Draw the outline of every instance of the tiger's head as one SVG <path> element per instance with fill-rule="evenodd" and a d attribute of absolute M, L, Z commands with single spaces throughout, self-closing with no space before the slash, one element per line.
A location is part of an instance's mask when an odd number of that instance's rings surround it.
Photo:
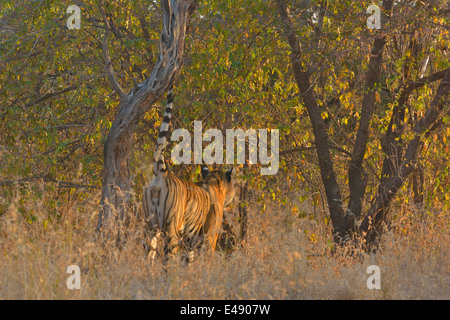
<path fill-rule="evenodd" d="M 216 188 L 224 202 L 223 206 L 225 207 L 230 204 L 238 192 L 238 186 L 237 171 L 234 167 L 224 172 L 221 170 L 216 170 L 210 171 L 207 166 L 203 165 L 201 169 L 201 173 L 203 181 L 203 184 L 211 186 Z"/>

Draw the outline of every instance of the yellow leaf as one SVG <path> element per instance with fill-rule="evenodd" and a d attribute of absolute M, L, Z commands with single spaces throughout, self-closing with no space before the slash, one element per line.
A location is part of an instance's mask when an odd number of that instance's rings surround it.
<path fill-rule="evenodd" d="M 381 103 L 380 94 L 377 92 L 375 92 L 375 101 L 379 103 Z"/>

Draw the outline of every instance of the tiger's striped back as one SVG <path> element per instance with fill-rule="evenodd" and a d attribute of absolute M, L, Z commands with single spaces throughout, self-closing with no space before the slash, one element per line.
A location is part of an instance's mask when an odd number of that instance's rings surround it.
<path fill-rule="evenodd" d="M 150 229 L 154 234 L 150 246 L 150 257 L 154 259 L 161 237 L 164 242 L 164 253 L 176 253 L 182 245 L 188 251 L 192 251 L 196 245 L 204 241 L 210 250 L 214 250 L 222 222 L 224 206 L 228 205 L 235 195 L 234 170 L 230 170 L 225 173 L 218 171 L 211 172 L 203 167 L 202 173 L 204 180 L 198 184 L 177 177 L 170 173 L 164 161 L 163 153 L 167 145 L 168 131 L 172 113 L 173 97 L 172 87 L 168 92 L 167 105 L 158 138 L 154 158 L 153 173 L 154 177 L 149 186 L 143 192 L 143 211 Z"/>

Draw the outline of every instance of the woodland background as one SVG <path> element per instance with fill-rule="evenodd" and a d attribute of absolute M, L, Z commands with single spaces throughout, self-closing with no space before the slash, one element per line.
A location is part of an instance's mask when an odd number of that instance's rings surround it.
<path fill-rule="evenodd" d="M 175 110 L 171 127 L 193 129 L 193 120 L 203 120 L 203 129 L 261 128 L 280 129 L 280 170 L 275 176 L 261 176 L 258 166 L 247 166 L 245 196 L 231 206 L 227 227 L 235 236 L 212 256 L 201 256 L 189 266 L 174 263 L 164 275 L 161 265 L 151 266 L 146 259 L 143 244 L 145 237 L 139 213 L 142 189 L 150 179 L 152 156 L 164 106 L 164 96 L 147 110 L 137 124 L 129 165 L 132 185 L 127 241 L 119 248 L 113 243 L 98 243 L 96 232 L 103 172 L 103 145 L 116 115 L 120 97 L 107 81 L 102 41 L 105 33 L 103 9 L 110 23 L 109 49 L 117 80 L 127 93 L 147 78 L 158 59 L 162 17 L 160 3 L 155 1 L 16 1 L 0 0 L 0 298 L 51 299 L 306 299 L 311 298 L 340 299 L 450 298 L 449 240 L 450 170 L 450 109 L 447 102 L 439 114 L 434 130 L 424 132 L 414 171 L 407 177 L 390 203 L 382 240 L 375 255 L 336 245 L 309 113 L 297 86 L 291 59 L 291 48 L 279 7 L 281 2 L 228 0 L 199 1 L 188 25 L 181 72 L 175 84 Z M 403 149 L 414 136 L 414 128 L 429 108 L 449 67 L 449 9 L 446 1 L 394 1 L 392 15 L 382 23 L 381 31 L 366 28 L 368 1 L 310 1 L 287 1 L 294 31 L 301 44 L 302 56 L 325 128 L 337 182 L 345 202 L 350 197 L 348 170 L 362 113 L 361 105 L 367 91 L 366 82 L 374 39 L 382 32 L 387 35 L 378 83 L 373 92 L 374 104 L 364 156 L 365 193 L 362 207 L 369 208 L 380 184 L 384 159 L 389 152 L 381 145 L 406 85 L 417 85 L 404 102 L 397 126 L 396 145 Z M 66 268 L 72 264 L 82 267 L 82 290 L 68 290 Z M 371 263 L 381 266 L 382 290 L 368 290 L 366 269 Z M 66 28 L 68 5 L 80 5 L 82 18 L 80 30 Z M 196 182 L 200 173 L 197 166 L 179 165 L 170 167 L 178 175 Z M 434 81 L 417 84 L 424 77 Z"/>

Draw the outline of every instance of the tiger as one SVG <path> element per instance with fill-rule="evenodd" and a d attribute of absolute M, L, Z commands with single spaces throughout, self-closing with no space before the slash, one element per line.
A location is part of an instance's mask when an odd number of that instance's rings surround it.
<path fill-rule="evenodd" d="M 154 261 L 160 241 L 164 243 L 163 253 L 165 258 L 169 255 L 174 256 L 182 249 L 187 253 L 187 262 L 192 261 L 194 249 L 204 244 L 209 251 L 214 252 L 222 223 L 224 207 L 228 206 L 232 201 L 236 193 L 236 169 L 232 168 L 225 172 L 218 170 L 210 171 L 207 166 L 202 166 L 201 170 L 202 180 L 196 183 L 177 177 L 169 171 L 164 159 L 164 151 L 168 144 L 168 135 L 173 106 L 173 87 L 170 87 L 167 96 L 167 103 L 162 123 L 160 128 L 155 150 L 153 164 L 153 178 L 150 184 L 144 189 L 142 200 L 144 217 L 153 235 L 149 248 L 149 258 Z"/>

